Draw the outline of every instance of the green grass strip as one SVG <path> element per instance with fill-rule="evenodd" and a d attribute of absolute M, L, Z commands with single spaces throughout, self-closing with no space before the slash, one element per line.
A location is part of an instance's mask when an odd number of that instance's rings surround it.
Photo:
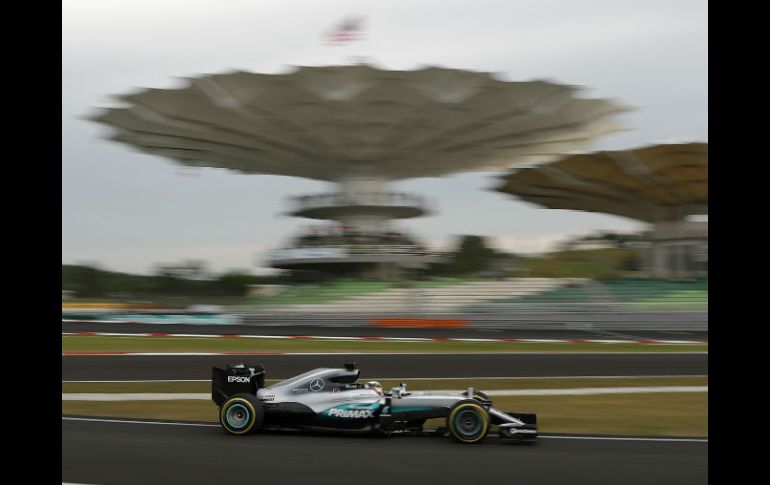
<path fill-rule="evenodd" d="M 533 412 L 538 415 L 538 425 L 541 433 L 564 433 L 657 436 L 676 436 L 699 437 L 708 435 L 708 393 L 671 393 L 667 394 L 628 394 L 585 396 L 545 396 L 501 397 L 493 399 L 496 408 L 506 411 Z M 113 402 L 62 401 L 62 413 L 66 415 L 79 415 L 144 419 L 165 419 L 217 422 L 217 408 L 213 402 L 203 401 L 180 400 L 176 401 L 135 401 Z M 440 425 L 442 420 L 431 420 L 431 425 Z"/>
<path fill-rule="evenodd" d="M 707 344 L 641 344 L 637 343 L 619 344 L 573 343 L 523 343 L 489 342 L 423 341 L 338 341 L 291 339 L 217 338 L 183 337 L 133 337 L 111 336 L 78 336 L 62 335 L 62 352 L 266 352 L 406 352 L 441 353 L 484 352 L 540 352 L 545 351 L 568 352 L 706 352 L 708 348 Z"/>
<path fill-rule="evenodd" d="M 553 379 L 533 378 L 477 379 L 410 379 L 406 376 L 403 381 L 407 383 L 409 391 L 453 390 L 462 390 L 472 387 L 483 391 L 503 389 L 555 389 L 574 388 L 672 386 L 708 386 L 708 378 L 704 376 L 685 377 L 675 376 L 650 377 L 576 378 L 557 378 Z M 173 382 L 62 382 L 62 392 L 67 393 L 85 392 L 90 393 L 139 393 L 208 392 L 212 389 L 209 381 L 192 382 L 177 381 Z M 378 379 L 386 390 L 399 385 L 399 381 L 391 379 L 383 379 L 377 376 L 368 376 L 364 374 L 358 381 Z M 267 379 L 266 386 L 279 382 L 275 379 Z"/>

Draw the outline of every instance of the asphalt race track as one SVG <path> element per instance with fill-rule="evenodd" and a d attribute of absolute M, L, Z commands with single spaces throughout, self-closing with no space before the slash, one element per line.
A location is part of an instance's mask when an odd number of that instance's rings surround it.
<path fill-rule="evenodd" d="M 70 420 L 62 417 L 62 482 L 85 484 L 252 483 L 321 483 L 360 482 L 369 485 L 383 483 L 548 484 L 702 484 L 708 482 L 708 443 L 701 440 L 681 441 L 582 439 L 543 436 L 534 446 L 501 442 L 494 434 L 478 445 L 459 445 L 447 438 L 350 436 L 278 433 L 240 437 L 228 436 L 218 425 L 197 424 L 187 425 Z M 209 380 L 212 366 L 240 362 L 265 364 L 268 378 L 287 378 L 315 367 L 336 367 L 351 359 L 361 367 L 361 378 L 460 377 L 526 377 L 608 375 L 708 375 L 708 353 L 689 353 L 684 346 L 682 353 L 600 353 L 401 354 L 271 355 L 226 355 L 62 356 L 62 380 Z M 167 326 L 126 324 L 95 328 L 93 324 L 63 324 L 62 331 L 82 331 L 323 335 L 524 338 L 633 338 L 707 340 L 708 333 L 648 332 L 625 334 L 571 330 L 546 332 L 519 330 L 485 331 L 473 329 L 449 330 L 425 329 L 233 327 Z"/>
<path fill-rule="evenodd" d="M 338 436 L 277 433 L 239 437 L 229 436 L 218 426 L 194 426 L 78 421 L 62 419 L 62 481 L 87 484 L 254 483 L 282 484 L 287 483 L 388 483 L 539 484 L 697 484 L 707 483 L 708 443 L 701 441 L 673 441 L 570 439 L 544 438 L 534 445 L 505 444 L 492 435 L 479 445 L 460 445 L 447 438 L 431 437 L 406 437 Z"/>
<path fill-rule="evenodd" d="M 371 354 L 303 355 L 248 355 L 121 356 L 62 356 L 62 380 L 166 380 L 211 379 L 211 366 L 232 363 L 263 363 L 267 371 L 267 378 L 280 379 L 287 378 L 317 367 L 338 367 L 348 360 L 354 360 L 361 370 L 361 378 L 454 377 L 519 377 L 633 375 L 708 375 L 708 353 L 640 353 L 570 354 L 562 353 L 540 354 L 509 353 L 505 354 L 423 354 L 375 355 Z"/>
<path fill-rule="evenodd" d="M 459 445 L 447 438 L 347 436 L 282 433 L 237 437 L 228 435 L 217 425 L 198 424 L 186 425 L 71 420 L 62 417 L 62 482 L 85 484 L 252 483 L 335 483 L 356 481 L 369 485 L 383 483 L 548 484 L 700 484 L 708 482 L 708 443 L 701 440 L 681 441 L 582 439 L 543 436 L 535 445 L 506 444 L 491 434 L 481 445 Z M 359 364 L 362 379 L 372 378 L 520 376 L 525 377 L 607 375 L 708 375 L 708 353 L 593 353 L 411 354 L 298 355 L 62 356 L 62 380 L 209 380 L 212 366 L 238 362 L 265 364 L 268 378 L 287 378 L 315 367 L 336 367 L 351 359 Z M 474 330 L 447 331 L 390 329 L 333 329 L 309 328 L 308 335 L 453 336 L 527 338 L 588 338 L 584 331 L 540 332 L 512 331 L 490 336 Z M 281 328 L 259 329 L 240 327 L 195 328 L 200 333 L 284 333 Z M 113 331 L 194 333 L 191 328 L 160 329 L 155 325 L 145 327 L 126 323 L 125 328 L 108 327 Z M 707 334 L 643 333 L 633 337 L 707 340 Z M 86 331 L 82 327 L 69 330 L 63 324 L 63 331 Z M 292 327 L 287 333 L 302 334 Z"/>

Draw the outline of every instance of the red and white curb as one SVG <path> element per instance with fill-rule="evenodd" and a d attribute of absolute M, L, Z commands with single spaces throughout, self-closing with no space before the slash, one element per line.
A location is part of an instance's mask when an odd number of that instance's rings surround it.
<path fill-rule="evenodd" d="M 707 341 L 676 340 L 656 340 L 648 339 L 626 340 L 591 339 L 526 339 L 506 338 L 496 339 L 492 338 L 426 337 L 391 337 L 369 336 L 318 336 L 284 335 L 196 334 L 146 333 L 81 332 L 62 332 L 62 336 L 106 336 L 129 337 L 158 337 L 181 338 L 213 338 L 236 339 L 270 339 L 303 340 L 348 341 L 360 341 L 369 342 L 386 341 L 409 342 L 444 341 L 467 342 L 524 343 L 588 343 L 611 344 L 680 344 L 684 345 L 691 344 L 707 344 Z"/>

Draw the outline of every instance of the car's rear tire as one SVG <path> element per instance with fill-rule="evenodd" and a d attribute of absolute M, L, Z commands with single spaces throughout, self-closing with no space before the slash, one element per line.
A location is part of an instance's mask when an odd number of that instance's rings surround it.
<path fill-rule="evenodd" d="M 253 395 L 245 393 L 241 393 L 232 396 L 225 401 L 221 407 L 219 413 L 220 423 L 225 430 L 231 434 L 238 435 L 245 435 L 257 431 L 261 426 L 264 420 L 264 410 L 258 399 Z"/>
<path fill-rule="evenodd" d="M 489 431 L 490 423 L 489 415 L 484 407 L 479 404 L 476 400 L 465 400 L 457 403 L 453 406 L 447 418 L 447 426 L 452 437 L 460 443 L 469 444 L 477 443 L 484 439 Z"/>

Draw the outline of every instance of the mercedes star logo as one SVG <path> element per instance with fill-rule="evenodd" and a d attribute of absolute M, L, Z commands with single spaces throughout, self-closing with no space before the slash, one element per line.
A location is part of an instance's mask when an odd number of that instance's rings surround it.
<path fill-rule="evenodd" d="M 309 389 L 313 392 L 317 392 L 321 390 L 324 386 L 324 382 L 322 378 L 316 378 L 311 381 L 309 385 Z"/>

